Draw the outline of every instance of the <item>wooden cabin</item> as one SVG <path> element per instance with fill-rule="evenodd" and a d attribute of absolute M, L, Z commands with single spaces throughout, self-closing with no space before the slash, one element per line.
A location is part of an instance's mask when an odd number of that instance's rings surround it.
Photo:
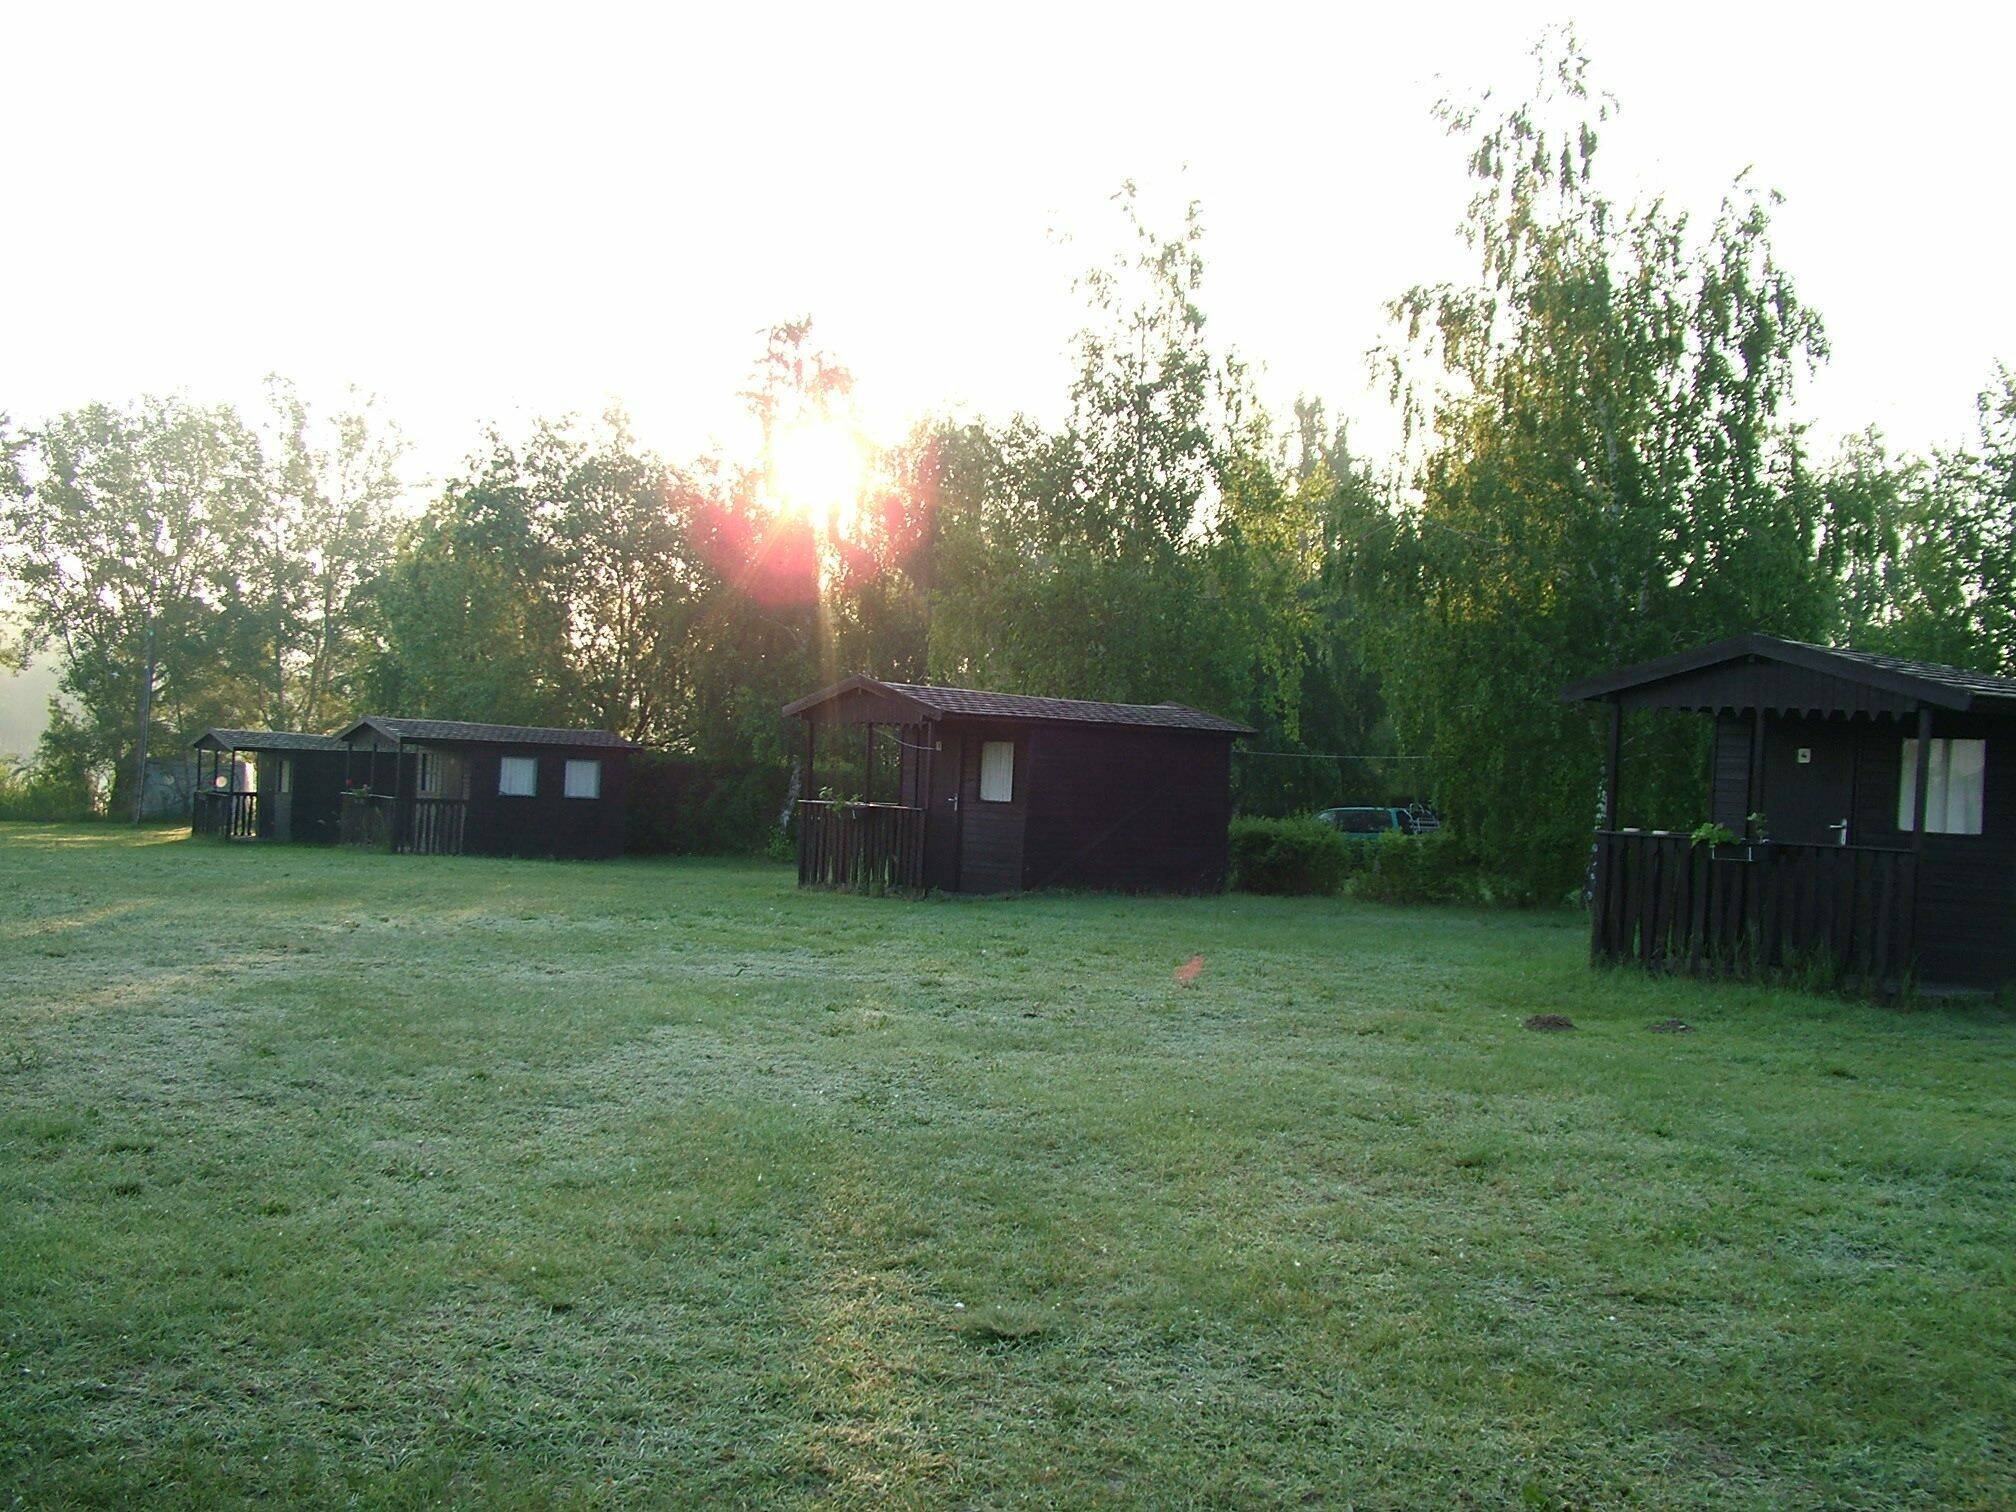
<path fill-rule="evenodd" d="M 1750 634 L 1578 682 L 1564 691 L 1569 699 L 1608 703 L 1610 723 L 1603 820 L 1597 836 L 1592 915 L 1594 957 L 1697 970 L 1817 970 L 1872 986 L 1993 987 L 2016 981 L 2016 679 Z M 1706 813 L 1738 843 L 1696 845 L 1690 836 L 1621 827 L 1617 769 L 1626 717 L 1639 709 L 1689 710 L 1715 721 Z"/>
<path fill-rule="evenodd" d="M 334 737 L 298 732 L 210 728 L 192 742 L 198 777 L 190 806 L 193 833 L 233 840 L 265 839 L 286 842 L 334 843 L 337 838 L 348 745 Z"/>
<path fill-rule="evenodd" d="M 889 682 L 858 675 L 784 706 L 805 724 L 805 797 L 797 806 L 800 885 L 996 894 L 1050 887 L 1189 892 L 1218 891 L 1226 880 L 1232 742 L 1253 732 L 1245 725 L 1177 704 L 1129 705 Z M 844 757 L 862 790 L 841 800 L 821 795 L 821 732 L 833 757 Z"/>
<path fill-rule="evenodd" d="M 596 859 L 617 856 L 624 848 L 629 756 L 640 747 L 610 732 L 373 716 L 358 720 L 335 737 L 347 752 L 341 828 L 343 841 L 411 853 Z"/>

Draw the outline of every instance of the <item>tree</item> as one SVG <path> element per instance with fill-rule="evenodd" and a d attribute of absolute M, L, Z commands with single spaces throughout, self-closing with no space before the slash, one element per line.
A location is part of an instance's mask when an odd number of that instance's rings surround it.
<path fill-rule="evenodd" d="M 229 670 L 219 652 L 227 643 L 242 549 L 260 513 L 263 469 L 256 439 L 231 410 L 155 396 L 119 410 L 99 403 L 60 416 L 29 433 L 31 461 L 0 518 L 6 570 L 25 622 L 25 648 L 31 655 L 53 645 L 61 653 L 61 691 L 75 707 L 66 716 L 67 748 L 114 777 L 110 803 L 117 810 L 128 797 L 137 748 L 151 738 L 158 750 L 174 735 L 229 710 Z"/>
<path fill-rule="evenodd" d="M 267 448 L 266 498 L 241 555 L 238 661 L 256 690 L 260 722 L 272 728 L 321 731 L 355 708 L 359 680 L 371 649 L 369 597 L 390 558 L 397 523 L 391 509 L 403 490 L 398 468 L 406 446 L 396 427 L 383 417 L 374 399 L 351 392 L 351 406 L 321 425 L 291 383 L 277 377 L 267 380 L 273 418 Z"/>
<path fill-rule="evenodd" d="M 1478 860 L 1512 876 L 1529 896 L 1559 896 L 1580 871 L 1600 742 L 1587 712 L 1561 704 L 1560 687 L 1577 676 L 1749 628 L 1813 637 L 1831 620 L 1834 586 L 1819 563 L 1823 497 L 1807 475 L 1788 405 L 1799 374 L 1825 354 L 1821 327 L 1772 253 L 1768 198 L 1739 180 L 1704 238 L 1660 203 L 1622 207 L 1602 192 L 1594 175 L 1599 129 L 1612 105 L 1589 90 L 1586 64 L 1569 33 L 1538 47 L 1542 83 L 1532 99 L 1489 121 L 1476 108 L 1442 107 L 1478 187 L 1464 229 L 1480 266 L 1476 283 L 1415 287 L 1391 307 L 1400 336 L 1381 356 L 1424 448 L 1387 577 L 1376 659 L 1402 744 L 1422 754 L 1435 793 Z M 1632 756 L 1632 812 L 1689 821 L 1700 816 L 1699 731 L 1638 720 Z"/>
<path fill-rule="evenodd" d="M 1293 729 L 1305 625 L 1299 593 L 1313 566 L 1313 496 L 1283 477 L 1278 444 L 1235 356 L 1215 354 L 1204 335 L 1202 221 L 1193 205 L 1179 234 L 1163 239 L 1142 223 L 1131 184 L 1116 196 L 1131 239 L 1129 251 L 1080 280 L 1092 317 L 1077 338 L 1069 422 L 1053 433 L 1022 417 L 1000 428 L 971 428 L 941 454 L 930 650 L 931 671 L 941 679 L 1123 701 L 1179 700 L 1227 712 L 1266 707 Z"/>

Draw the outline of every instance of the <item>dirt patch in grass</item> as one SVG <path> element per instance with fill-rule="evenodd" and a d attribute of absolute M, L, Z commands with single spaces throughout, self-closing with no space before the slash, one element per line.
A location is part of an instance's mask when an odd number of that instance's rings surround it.
<path fill-rule="evenodd" d="M 1565 1015 L 1554 1013 L 1533 1015 L 1525 1021 L 1524 1028 L 1534 1031 L 1559 1031 L 1572 1030 L 1576 1027 L 1572 1020 Z"/>
<path fill-rule="evenodd" d="M 1693 1026 L 1678 1018 L 1668 1018 L 1655 1022 L 1649 1026 L 1652 1032 L 1659 1033 L 1684 1034 L 1693 1032 Z"/>

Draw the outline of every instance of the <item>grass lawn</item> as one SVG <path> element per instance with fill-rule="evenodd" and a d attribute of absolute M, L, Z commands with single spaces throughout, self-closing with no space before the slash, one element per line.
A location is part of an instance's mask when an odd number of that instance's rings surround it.
<path fill-rule="evenodd" d="M 172 1499 L 1066 1503 L 2011 1504 L 2016 1485 L 2016 1018 L 1993 1004 L 1896 1008 L 1590 971 L 1579 916 L 1390 910 L 1327 900 L 1054 898 L 908 903 L 796 892 L 786 868 L 738 862 L 549 864 L 213 846 L 167 832 L 0 826 L 0 1494 L 31 1504 Z M 1567 1013 L 1575 1032 L 1526 1031 L 1533 1013 Z"/>

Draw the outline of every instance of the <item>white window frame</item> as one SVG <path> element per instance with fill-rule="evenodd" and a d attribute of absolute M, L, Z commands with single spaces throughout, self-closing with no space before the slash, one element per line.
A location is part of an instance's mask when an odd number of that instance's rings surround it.
<path fill-rule="evenodd" d="M 1985 802 L 1986 740 L 1935 738 L 1930 743 L 1927 765 L 1926 833 L 1977 836 L 1982 834 Z M 1916 738 L 1906 738 L 1902 744 L 1902 766 L 1899 785 L 1898 829 L 1908 834 L 1914 830 L 1918 747 Z"/>
<path fill-rule="evenodd" d="M 518 756 L 506 755 L 500 757 L 499 780 L 499 795 L 507 797 L 536 797 L 538 784 L 538 758 L 533 756 Z M 528 785 L 521 791 L 514 789 L 507 780 L 507 775 L 515 770 L 522 770 L 528 773 Z"/>
<path fill-rule="evenodd" d="M 598 759 L 584 758 L 568 758 L 565 763 L 563 786 L 563 796 L 569 799 L 589 801 L 599 800 L 600 796 L 602 762 Z M 590 778 L 590 791 L 582 792 L 576 791 L 576 771 L 586 771 Z"/>
<path fill-rule="evenodd" d="M 979 799 L 983 802 L 1013 803 L 1014 789 L 1015 744 L 1013 740 L 981 742 L 978 784 Z"/>

